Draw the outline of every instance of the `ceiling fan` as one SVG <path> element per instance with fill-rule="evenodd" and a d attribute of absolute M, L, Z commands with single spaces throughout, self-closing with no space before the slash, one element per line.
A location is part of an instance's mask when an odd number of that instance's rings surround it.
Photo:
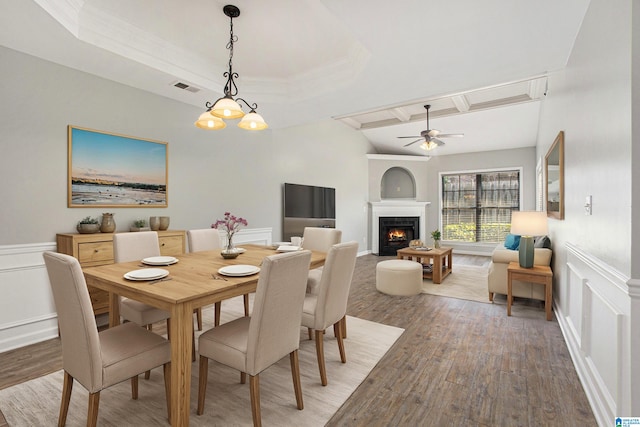
<path fill-rule="evenodd" d="M 444 134 L 437 130 L 433 129 L 429 129 L 429 110 L 431 106 L 428 104 L 423 107 L 427 110 L 427 129 L 422 131 L 419 136 L 402 136 L 397 138 L 419 138 L 403 146 L 407 147 L 415 143 L 420 141 L 424 141 L 420 147 L 427 151 L 446 144 L 438 138 L 457 137 L 463 137 L 465 134 Z"/>

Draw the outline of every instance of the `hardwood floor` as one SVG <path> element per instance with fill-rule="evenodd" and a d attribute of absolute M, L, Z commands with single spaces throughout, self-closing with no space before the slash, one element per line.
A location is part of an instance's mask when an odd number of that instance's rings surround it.
<path fill-rule="evenodd" d="M 327 426 L 408 426 L 431 425 L 517 426 L 566 425 L 597 426 L 596 422 L 573 365 L 557 321 L 546 321 L 543 309 L 537 304 L 518 306 L 510 318 L 506 316 L 506 303 L 487 304 L 423 294 L 413 297 L 394 297 L 379 293 L 375 288 L 375 264 L 381 260 L 394 258 L 369 255 L 358 258 L 348 308 L 349 315 L 404 328 L 404 333 L 361 385 L 330 420 Z M 59 338 L 0 354 L 0 389 L 61 369 L 61 351 Z M 454 264 L 489 265 L 488 257 L 454 255 Z M 0 427 L 7 426 L 0 412 Z"/>

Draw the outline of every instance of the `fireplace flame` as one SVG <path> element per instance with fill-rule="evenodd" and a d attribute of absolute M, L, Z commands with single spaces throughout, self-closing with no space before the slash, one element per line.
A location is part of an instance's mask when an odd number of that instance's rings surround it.
<path fill-rule="evenodd" d="M 387 237 L 389 241 L 402 241 L 406 240 L 406 234 L 404 230 L 398 229 L 393 229 L 391 230 L 390 230 Z"/>

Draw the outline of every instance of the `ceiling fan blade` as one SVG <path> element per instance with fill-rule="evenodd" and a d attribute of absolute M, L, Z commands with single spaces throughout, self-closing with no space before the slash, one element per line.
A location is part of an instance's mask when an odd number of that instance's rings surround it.
<path fill-rule="evenodd" d="M 462 133 L 458 133 L 460 134 L 440 134 L 436 135 L 440 138 L 449 137 L 464 137 L 464 134 Z"/>
<path fill-rule="evenodd" d="M 435 138 L 431 138 L 431 141 L 435 142 L 438 146 L 442 146 L 446 144 L 445 143 L 439 139 Z"/>
<path fill-rule="evenodd" d="M 419 138 L 422 136 L 418 135 L 414 135 L 416 136 L 400 136 L 396 138 Z"/>
<path fill-rule="evenodd" d="M 417 139 L 403 146 L 403 147 L 407 147 L 415 143 L 423 140 L 423 138 L 418 138 L 420 139 Z"/>

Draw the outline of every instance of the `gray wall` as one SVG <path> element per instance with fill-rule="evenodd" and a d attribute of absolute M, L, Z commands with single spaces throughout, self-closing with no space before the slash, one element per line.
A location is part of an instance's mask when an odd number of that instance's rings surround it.
<path fill-rule="evenodd" d="M 102 212 L 114 212 L 118 231 L 126 231 L 135 219 L 158 215 L 171 216 L 171 229 L 207 228 L 226 211 L 248 218 L 249 228 L 273 227 L 273 240 L 280 240 L 282 224 L 282 183 L 289 182 L 332 187 L 336 188 L 337 226 L 344 231 L 343 240 L 357 240 L 364 251 L 367 231 L 363 207 L 367 193 L 367 162 L 365 154 L 374 150 L 360 133 L 332 120 L 294 128 L 253 133 L 240 130 L 232 123 L 222 131 L 210 132 L 197 129 L 193 124 L 201 109 L 177 102 L 0 47 L 0 92 L 3 100 L 0 113 L 0 176 L 3 182 L 2 189 L 0 245 L 53 242 L 57 232 L 74 232 L 77 221 L 86 216 L 100 216 Z M 104 131 L 169 142 L 169 166 L 168 208 L 67 208 L 67 128 L 68 124 Z"/>

